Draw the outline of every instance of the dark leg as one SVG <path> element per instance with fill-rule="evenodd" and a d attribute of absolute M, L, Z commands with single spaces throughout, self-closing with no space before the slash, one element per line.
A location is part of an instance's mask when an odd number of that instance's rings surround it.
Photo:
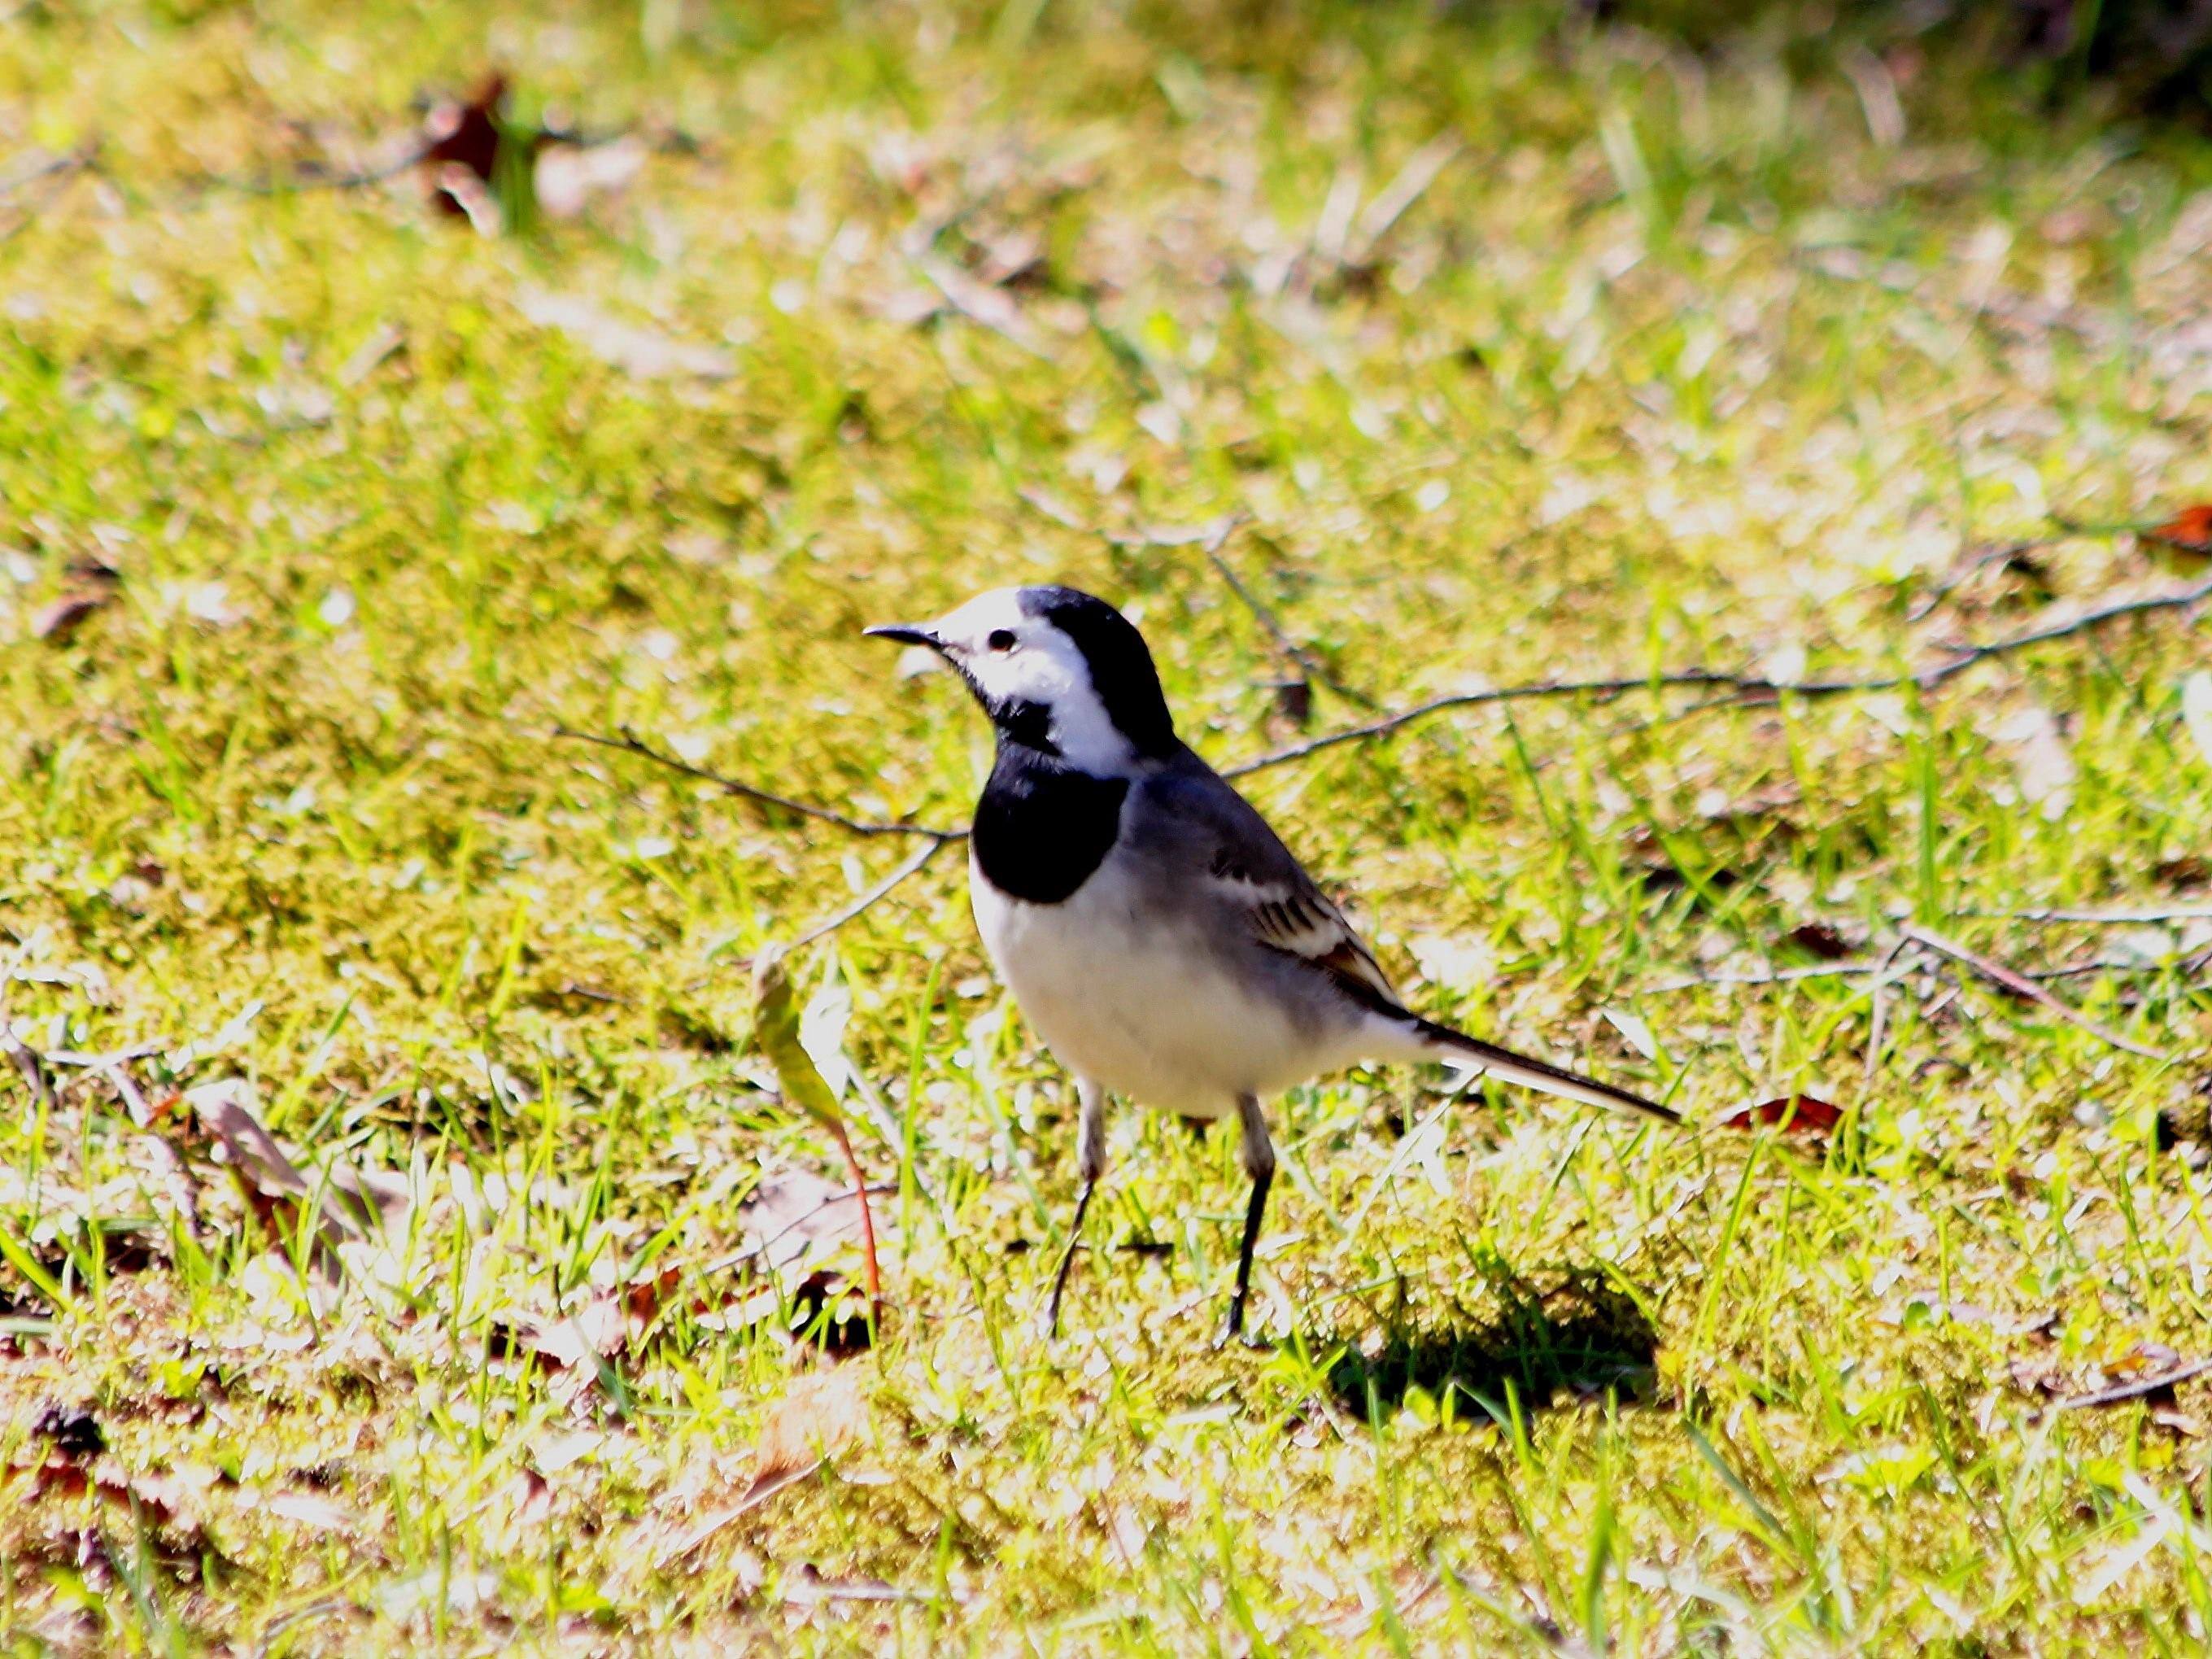
<path fill-rule="evenodd" d="M 1275 1158 L 1258 1099 L 1248 1095 L 1239 1099 L 1239 1114 L 1243 1133 L 1243 1164 L 1252 1182 L 1242 1239 L 1236 1284 L 1222 1341 L 1242 1337 L 1253 1260 L 1275 1168 Z"/>
<path fill-rule="evenodd" d="M 1105 1090 L 1089 1079 L 1077 1079 L 1081 1104 L 1079 1138 L 1079 1170 L 1081 1184 L 1069 1235 L 1056 1268 L 1047 1313 L 1047 1335 L 1056 1335 L 1062 1297 L 1082 1237 L 1082 1231 L 1089 1203 L 1105 1164 L 1104 1129 Z"/>

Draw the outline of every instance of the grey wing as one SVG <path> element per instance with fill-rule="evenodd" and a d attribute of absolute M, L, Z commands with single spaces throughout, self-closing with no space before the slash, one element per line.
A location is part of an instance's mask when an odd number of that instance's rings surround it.
<path fill-rule="evenodd" d="M 1176 842 L 1178 860 L 1251 944 L 1307 964 L 1359 1005 L 1383 1012 L 1403 1014 L 1403 1006 L 1375 957 L 1337 906 L 1325 895 L 1261 815 L 1228 784 L 1193 756 L 1146 782 L 1147 817 Z"/>

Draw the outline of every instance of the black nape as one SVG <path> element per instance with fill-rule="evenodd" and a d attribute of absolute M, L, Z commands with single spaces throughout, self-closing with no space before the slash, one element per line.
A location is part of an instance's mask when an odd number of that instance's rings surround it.
<path fill-rule="evenodd" d="M 1110 720 L 1139 754 L 1154 757 L 1171 753 L 1176 744 L 1172 720 L 1151 654 L 1138 630 L 1109 604 L 1078 590 L 1055 586 L 1024 587 L 1019 595 L 1024 613 L 1049 622 L 1074 641 L 1085 657 L 1093 684 Z"/>

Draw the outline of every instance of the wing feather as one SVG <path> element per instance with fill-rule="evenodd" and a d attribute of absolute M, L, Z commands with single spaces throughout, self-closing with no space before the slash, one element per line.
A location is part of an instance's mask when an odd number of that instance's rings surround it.
<path fill-rule="evenodd" d="M 1397 994 L 1374 955 L 1336 905 L 1299 871 L 1294 878 L 1259 877 L 1217 854 L 1212 880 L 1256 943 L 1310 964 L 1330 976 L 1354 1001 L 1393 1012 L 1403 1011 Z"/>

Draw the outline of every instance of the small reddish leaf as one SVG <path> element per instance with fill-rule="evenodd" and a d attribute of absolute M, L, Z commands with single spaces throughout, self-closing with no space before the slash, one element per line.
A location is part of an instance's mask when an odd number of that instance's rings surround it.
<path fill-rule="evenodd" d="M 2212 561 L 2212 504 L 2199 503 L 2185 507 L 2166 521 L 2141 533 L 2142 540 L 2166 555 L 2166 562 L 2194 570 Z"/>
<path fill-rule="evenodd" d="M 1795 1095 L 1747 1105 L 1718 1119 L 1719 1126 L 1747 1130 L 1760 1127 L 1780 1127 L 1812 1136 L 1832 1132 L 1842 1119 L 1840 1108 L 1809 1095 Z"/>
<path fill-rule="evenodd" d="M 2185 545 L 2204 550 L 2212 550 L 2212 504 L 2198 503 L 2184 508 L 2173 517 L 2156 526 L 2148 533 L 2164 542 Z"/>

